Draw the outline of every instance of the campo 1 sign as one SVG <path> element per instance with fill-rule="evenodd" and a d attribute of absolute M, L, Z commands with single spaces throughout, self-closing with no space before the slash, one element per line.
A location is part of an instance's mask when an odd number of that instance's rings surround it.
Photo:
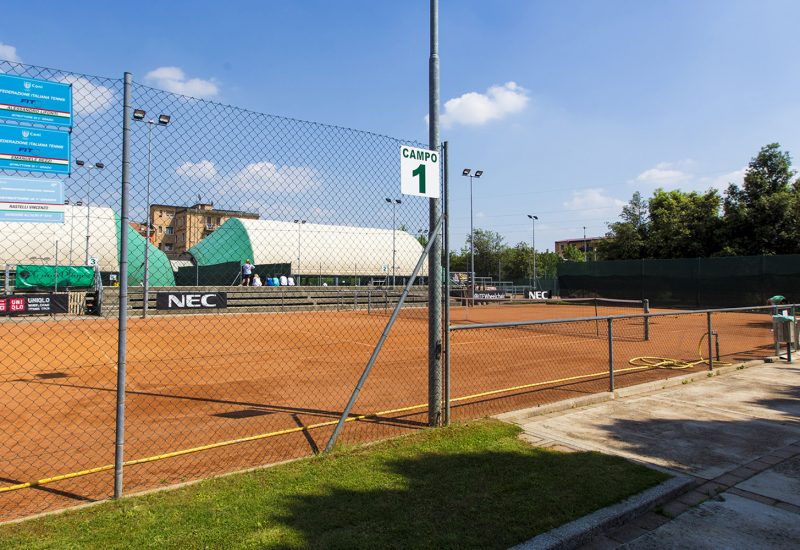
<path fill-rule="evenodd" d="M 179 310 L 218 309 L 227 307 L 227 293 L 223 292 L 158 292 L 156 296 L 156 309 L 161 310 Z"/>
<path fill-rule="evenodd" d="M 401 193 L 405 195 L 423 196 L 430 198 L 440 198 L 440 156 L 438 151 L 427 150 L 404 145 L 400 147 Z"/>

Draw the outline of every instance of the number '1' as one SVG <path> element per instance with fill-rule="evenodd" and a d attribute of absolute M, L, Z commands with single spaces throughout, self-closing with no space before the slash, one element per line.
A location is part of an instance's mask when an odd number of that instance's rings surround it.
<path fill-rule="evenodd" d="M 419 176 L 419 192 L 424 194 L 426 191 L 426 172 L 424 164 L 420 164 L 416 169 L 412 171 L 412 176 Z"/>

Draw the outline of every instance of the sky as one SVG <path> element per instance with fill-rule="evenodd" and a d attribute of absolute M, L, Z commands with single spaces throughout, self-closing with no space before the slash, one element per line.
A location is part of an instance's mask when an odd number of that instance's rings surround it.
<path fill-rule="evenodd" d="M 796 29 L 800 14 L 800 3 L 793 0 L 714 0 L 636 1 L 440 0 L 441 138 L 450 144 L 451 229 L 454 248 L 462 246 L 470 228 L 470 181 L 460 176 L 463 168 L 482 169 L 485 175 L 473 183 L 474 227 L 498 231 L 509 245 L 532 240 L 531 214 L 538 216 L 535 229 L 536 249 L 553 249 L 557 240 L 605 234 L 635 190 L 649 197 L 655 188 L 690 190 L 725 189 L 730 182 L 740 184 L 748 161 L 767 143 L 778 142 L 795 157 L 800 149 Z M 427 0 L 337 0 L 227 2 L 187 1 L 123 3 L 80 1 L 66 9 L 63 2 L 44 0 L 37 4 L 36 26 L 32 26 L 27 4 L 4 5 L 0 31 L 0 59 L 115 78 L 130 70 L 138 81 L 166 90 L 265 113 L 347 127 L 427 143 L 429 29 Z"/>

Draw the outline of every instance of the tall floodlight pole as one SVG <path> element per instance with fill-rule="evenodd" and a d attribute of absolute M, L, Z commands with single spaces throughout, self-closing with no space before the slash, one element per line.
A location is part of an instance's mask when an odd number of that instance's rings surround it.
<path fill-rule="evenodd" d="M 441 236 L 437 229 L 437 225 L 440 221 L 440 200 L 436 198 L 429 198 L 429 235 L 433 236 L 428 258 L 428 302 L 429 306 L 428 325 L 428 378 L 429 382 L 428 393 L 428 421 L 430 426 L 440 426 L 443 420 L 442 411 L 442 291 L 442 276 L 441 269 L 442 243 Z M 440 105 L 439 86 L 438 19 L 438 0 L 430 0 L 430 45 L 429 68 L 429 149 L 439 154 L 440 145 L 439 128 L 439 110 Z"/>
<path fill-rule="evenodd" d="M 300 286 L 300 276 L 301 254 L 301 236 L 300 232 L 301 230 L 301 226 L 308 221 L 304 219 L 296 219 L 292 221 L 298 226 L 298 245 L 297 268 L 297 276 L 296 285 Z"/>
<path fill-rule="evenodd" d="M 532 215 L 528 215 L 532 222 L 532 241 L 533 263 L 533 273 L 532 290 L 535 291 L 537 282 L 536 265 L 536 260 L 535 237 L 535 221 L 539 219 L 536 215 Z"/>
<path fill-rule="evenodd" d="M 474 300 L 475 287 L 474 247 L 474 235 L 473 216 L 473 178 L 479 178 L 483 175 L 483 170 L 476 170 L 473 175 L 471 168 L 465 168 L 462 172 L 462 176 L 469 177 L 470 179 L 470 273 L 471 295 Z M 474 301 L 472 303 L 474 306 Z"/>
<path fill-rule="evenodd" d="M 584 250 L 584 260 L 586 263 L 588 257 L 587 250 L 586 230 L 586 226 L 583 226 L 583 230 Z"/>
<path fill-rule="evenodd" d="M 86 233 L 85 238 L 85 254 L 84 265 L 89 265 L 90 251 L 90 196 L 92 176 L 92 171 L 96 169 L 104 169 L 104 164 L 100 162 L 92 163 L 87 163 L 83 160 L 76 160 L 75 162 L 77 166 L 87 169 L 86 203 L 87 209 Z"/>
<path fill-rule="evenodd" d="M 149 294 L 149 251 L 151 235 L 151 227 L 152 223 L 151 214 L 151 201 L 150 197 L 151 183 L 151 158 L 152 128 L 156 125 L 164 127 L 169 124 L 171 117 L 168 115 L 160 114 L 157 119 L 145 120 L 146 111 L 139 109 L 135 109 L 133 115 L 133 121 L 148 124 L 147 167 L 146 202 L 147 215 L 146 232 L 146 240 L 144 253 L 143 296 L 143 318 L 146 318 L 148 310 Z"/>
<path fill-rule="evenodd" d="M 385 201 L 392 206 L 393 217 L 393 221 L 392 228 L 393 226 L 392 237 L 392 286 L 395 286 L 396 282 L 395 280 L 396 270 L 396 206 L 402 203 L 401 199 L 397 199 L 385 198 Z"/>

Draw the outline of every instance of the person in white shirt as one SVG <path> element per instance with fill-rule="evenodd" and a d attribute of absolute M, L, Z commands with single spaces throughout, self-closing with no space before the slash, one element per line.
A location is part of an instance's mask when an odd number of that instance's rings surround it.
<path fill-rule="evenodd" d="M 251 263 L 251 259 L 246 259 L 245 263 L 242 266 L 242 286 L 249 286 L 251 283 L 253 271 L 254 266 Z"/>
<path fill-rule="evenodd" d="M 285 275 L 281 275 L 280 278 L 280 285 L 282 286 L 286 286 L 288 285 L 288 281 L 286 276 Z"/>
<path fill-rule="evenodd" d="M 255 287 L 259 287 L 263 285 L 261 279 L 257 273 L 253 275 L 252 279 L 251 286 Z"/>

